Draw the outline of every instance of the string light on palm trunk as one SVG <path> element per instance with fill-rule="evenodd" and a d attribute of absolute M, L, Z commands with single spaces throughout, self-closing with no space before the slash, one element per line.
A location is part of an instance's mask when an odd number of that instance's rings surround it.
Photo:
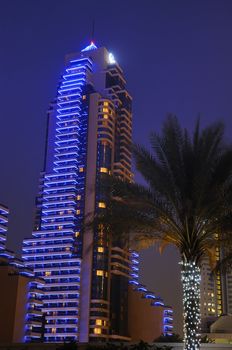
<path fill-rule="evenodd" d="M 195 262 L 181 262 L 181 278 L 183 286 L 183 297 L 184 319 L 184 350 L 198 350 L 200 347 L 200 335 L 199 331 L 200 325 L 200 279 L 201 281 L 200 269 Z"/>

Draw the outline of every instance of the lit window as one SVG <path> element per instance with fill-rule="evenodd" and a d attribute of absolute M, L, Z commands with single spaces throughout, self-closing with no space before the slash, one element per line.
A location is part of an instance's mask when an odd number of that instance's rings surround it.
<path fill-rule="evenodd" d="M 70 247 L 66 247 L 65 249 L 66 251 L 70 251 Z"/>
<path fill-rule="evenodd" d="M 101 334 L 101 328 L 94 328 L 94 334 Z"/>
<path fill-rule="evenodd" d="M 104 106 L 108 106 L 109 104 L 106 100 L 104 103 Z"/>
<path fill-rule="evenodd" d="M 76 214 L 79 215 L 80 213 L 80 209 L 78 209 L 77 211 L 76 209 Z"/>
<path fill-rule="evenodd" d="M 104 167 L 101 167 L 100 170 L 101 173 L 108 173 L 108 169 Z"/>
<path fill-rule="evenodd" d="M 96 319 L 96 325 L 102 325 L 102 320 L 100 319 Z"/>
<path fill-rule="evenodd" d="M 97 276 L 103 276 L 104 275 L 103 270 L 97 270 L 96 273 Z"/>
<path fill-rule="evenodd" d="M 51 274 L 51 272 L 50 271 L 46 271 L 45 274 L 45 276 L 50 276 Z"/>
<path fill-rule="evenodd" d="M 52 334 L 55 334 L 56 332 L 56 328 L 52 328 Z"/>
<path fill-rule="evenodd" d="M 103 108 L 103 113 L 108 113 L 109 112 L 108 108 Z"/>
<path fill-rule="evenodd" d="M 104 114 L 103 117 L 104 119 L 108 119 L 108 115 L 106 114 Z"/>
<path fill-rule="evenodd" d="M 84 101 L 86 99 L 86 95 L 83 95 L 82 98 Z"/>
<path fill-rule="evenodd" d="M 78 230 L 76 233 L 75 231 L 75 237 L 79 237 L 80 233 Z"/>
<path fill-rule="evenodd" d="M 83 166 L 82 168 L 81 166 L 79 169 L 79 172 L 83 172 L 84 170 Z"/>
<path fill-rule="evenodd" d="M 60 231 L 63 227 L 64 226 L 58 226 L 58 228 Z"/>
<path fill-rule="evenodd" d="M 98 205 L 99 208 L 106 208 L 106 204 L 103 202 L 99 202 Z"/>
<path fill-rule="evenodd" d="M 79 200 L 81 199 L 81 195 L 77 195 L 76 199 L 77 197 L 77 200 Z"/>
<path fill-rule="evenodd" d="M 98 247 L 98 251 L 99 253 L 103 253 L 104 252 L 104 248 L 102 247 Z"/>

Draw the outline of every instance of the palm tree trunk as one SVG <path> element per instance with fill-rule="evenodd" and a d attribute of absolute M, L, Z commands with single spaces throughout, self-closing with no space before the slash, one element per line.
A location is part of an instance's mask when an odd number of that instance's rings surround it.
<path fill-rule="evenodd" d="M 184 350 L 196 350 L 200 349 L 200 335 L 199 331 L 200 325 L 200 279 L 201 281 L 200 269 L 195 262 L 191 262 L 181 261 L 181 277 L 183 288 L 183 298 L 184 320 Z"/>

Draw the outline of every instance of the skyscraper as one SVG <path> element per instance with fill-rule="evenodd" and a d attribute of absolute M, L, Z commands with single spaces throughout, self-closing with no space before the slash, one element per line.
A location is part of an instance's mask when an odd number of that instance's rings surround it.
<path fill-rule="evenodd" d="M 104 47 L 98 48 L 92 43 L 79 53 L 66 56 L 65 71 L 61 78 L 56 97 L 48 113 L 48 124 L 44 168 L 41 176 L 34 232 L 31 237 L 23 241 L 23 256 L 26 266 L 34 269 L 36 276 L 41 277 L 45 280 L 42 311 L 44 315 L 43 335 L 45 342 L 58 342 L 76 340 L 81 341 L 113 339 L 130 340 L 128 332 L 128 281 L 133 277 L 134 271 L 131 266 L 129 249 L 118 241 L 114 241 L 108 232 L 101 226 L 86 230 L 83 235 L 82 227 L 87 216 L 90 220 L 94 212 L 105 210 L 107 203 L 107 196 L 102 187 L 102 178 L 107 174 L 117 175 L 126 180 L 131 182 L 131 117 L 131 97 L 126 89 L 126 82 L 122 70 L 112 55 Z M 31 327 L 31 334 L 27 334 L 26 341 L 34 341 L 36 332 L 40 330 L 38 324 Z"/>

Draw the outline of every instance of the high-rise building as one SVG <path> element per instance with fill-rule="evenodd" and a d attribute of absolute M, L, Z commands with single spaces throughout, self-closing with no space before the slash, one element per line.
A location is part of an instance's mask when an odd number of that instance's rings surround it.
<path fill-rule="evenodd" d="M 106 174 L 115 174 L 128 181 L 132 181 L 130 148 L 132 123 L 131 106 L 132 99 L 126 88 L 126 81 L 122 70 L 111 53 L 105 47 L 97 48 L 93 42 L 78 54 L 71 54 L 66 57 L 65 71 L 61 78 L 56 97 L 48 113 L 48 123 L 44 169 L 40 181 L 40 191 L 37 200 L 35 227 L 32 237 L 23 241 L 23 258 L 26 265 L 35 270 L 35 275 L 45 280 L 43 306 L 34 305 L 36 309 L 44 314 L 43 337 L 46 342 L 58 342 L 76 340 L 83 342 L 111 339 L 131 340 L 128 330 L 128 283 L 134 272 L 131 266 L 129 249 L 118 240 L 113 240 L 109 232 L 102 226 L 86 229 L 84 235 L 82 229 L 86 219 L 91 220 L 94 212 L 103 211 L 107 205 L 107 196 L 102 185 L 102 180 Z M 35 341 L 35 325 L 31 326 L 31 334 L 27 334 L 26 341 Z"/>
<path fill-rule="evenodd" d="M 0 205 L 0 253 L 4 251 L 5 251 L 6 247 L 6 242 L 8 225 L 8 221 L 9 209 L 5 206 L 1 204 Z"/>
<path fill-rule="evenodd" d="M 212 265 L 207 257 L 205 257 L 202 262 L 201 269 L 201 328 L 202 332 L 208 332 L 210 326 L 221 314 L 225 312 L 225 309 L 223 303 L 223 282 L 222 284 L 223 277 L 220 272 L 212 273 Z M 220 253 L 219 248 L 216 248 L 216 261 L 220 260 Z"/>
<path fill-rule="evenodd" d="M 209 263 L 207 258 L 205 258 L 202 263 L 201 274 L 201 317 L 204 318 L 213 317 L 217 317 L 221 315 L 222 311 L 222 307 L 221 286 L 221 278 L 220 273 L 216 274 L 212 274 L 212 268 Z"/>

